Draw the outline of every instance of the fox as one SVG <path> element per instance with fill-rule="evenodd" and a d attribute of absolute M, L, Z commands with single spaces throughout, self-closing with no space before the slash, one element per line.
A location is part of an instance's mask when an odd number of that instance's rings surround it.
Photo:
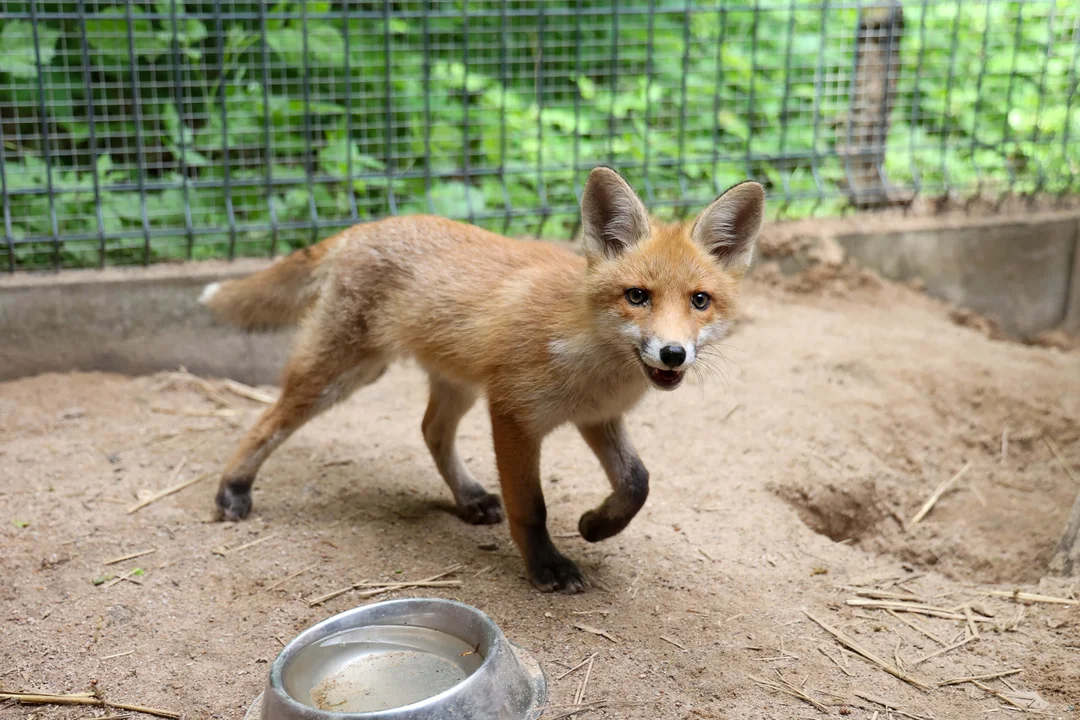
<path fill-rule="evenodd" d="M 624 177 L 603 165 L 590 171 L 580 198 L 581 253 L 541 240 L 512 239 L 472 225 L 429 215 L 394 216 L 352 226 L 308 248 L 299 249 L 252 275 L 206 286 L 200 299 L 216 321 L 250 332 L 297 327 L 277 398 L 244 436 L 222 472 L 215 500 L 220 520 L 241 520 L 252 512 L 252 484 L 268 456 L 309 420 L 382 376 L 392 362 L 411 357 L 428 374 L 429 398 L 420 429 L 436 468 L 452 494 L 459 516 L 470 524 L 497 524 L 505 517 L 530 582 L 541 592 L 582 593 L 588 584 L 577 564 L 558 550 L 549 534 L 540 474 L 541 442 L 555 428 L 572 423 L 596 456 L 612 489 L 602 504 L 581 514 L 577 530 L 587 542 L 599 542 L 622 532 L 645 505 L 651 478 L 632 442 L 624 417 L 650 389 L 674 391 L 710 348 L 724 338 L 732 326 L 741 282 L 749 266 L 764 217 L 765 193 L 762 184 L 749 180 L 730 187 L 690 221 L 665 223 L 652 216 Z M 460 420 L 482 395 L 486 401 L 502 498 L 486 489 L 463 462 L 455 443 Z"/>

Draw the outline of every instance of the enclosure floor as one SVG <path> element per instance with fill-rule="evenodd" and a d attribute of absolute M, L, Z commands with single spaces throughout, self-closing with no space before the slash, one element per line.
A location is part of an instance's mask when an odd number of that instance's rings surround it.
<path fill-rule="evenodd" d="M 950 321 L 948 309 L 908 289 L 857 277 L 813 284 L 755 281 L 747 287 L 743 317 L 714 372 L 673 394 L 653 394 L 630 416 L 630 427 L 653 480 L 648 505 L 622 536 L 592 546 L 573 535 L 579 515 L 606 496 L 606 484 L 598 464 L 572 429 L 559 430 L 545 444 L 543 475 L 555 541 L 595 580 L 589 593 L 571 597 L 538 594 L 527 584 L 505 526 L 471 527 L 454 517 L 419 432 L 426 391 L 421 371 L 405 365 L 302 430 L 269 460 L 256 487 L 254 516 L 240 525 L 211 522 L 214 477 L 128 515 L 133 503 L 172 484 L 218 470 L 263 406 L 217 387 L 235 411 L 197 417 L 217 407 L 206 390 L 178 376 L 48 375 L 0 385 L 0 688 L 65 693 L 98 688 L 111 700 L 182 711 L 187 718 L 238 718 L 260 689 L 281 643 L 316 621 L 366 601 L 349 592 L 315 608 L 305 600 L 357 581 L 421 579 L 462 562 L 461 586 L 394 594 L 445 596 L 478 606 L 539 658 L 551 680 L 551 703 L 572 704 L 584 672 L 555 678 L 596 652 L 583 701 L 654 702 L 592 710 L 584 718 L 822 718 L 811 705 L 753 682 L 786 678 L 829 707 L 829 716 L 870 719 L 881 708 L 854 693 L 885 697 L 909 713 L 938 720 L 980 718 L 1005 703 L 969 684 L 921 692 L 838 646 L 801 611 L 805 609 L 927 682 L 1022 667 L 1010 681 L 1025 704 L 1034 698 L 1055 717 L 1080 700 L 1080 607 L 1038 604 L 1023 608 L 1006 599 L 977 595 L 968 583 L 995 583 L 1065 597 L 1077 591 L 1077 581 L 1039 580 L 1078 488 L 1049 450 L 1047 438 L 1080 470 L 1080 354 L 993 341 Z M 874 583 L 950 608 L 972 602 L 993 616 L 975 641 L 916 665 L 940 645 L 881 611 L 847 607 L 853 586 Z M 462 455 L 486 485 L 496 487 L 487 417 L 479 407 L 462 424 Z M 920 524 L 901 530 L 933 489 L 969 462 L 973 465 Z M 7 707 L 0 702 L 0 717 L 89 718 L 89 708 Z M 906 615 L 947 643 L 963 638 L 964 622 Z M 93 581 L 138 567 L 145 573 L 111 587 Z M 105 567 L 104 560 L 153 547 L 155 553 Z M 1011 440 L 1002 459 L 1003 429 Z M 999 679 L 987 685 L 1010 693 Z"/>

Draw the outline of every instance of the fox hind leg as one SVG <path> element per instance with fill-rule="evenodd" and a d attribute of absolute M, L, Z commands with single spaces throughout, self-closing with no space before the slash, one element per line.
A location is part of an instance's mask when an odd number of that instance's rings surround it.
<path fill-rule="evenodd" d="M 462 461 L 457 451 L 456 436 L 461 419 L 476 401 L 476 395 L 472 390 L 432 374 L 430 378 L 430 399 L 422 424 L 423 435 L 439 472 L 451 490 L 462 518 L 470 524 L 493 524 L 501 522 L 503 518 L 502 504 L 498 496 L 487 491 L 475 478 Z"/>
<path fill-rule="evenodd" d="M 251 489 L 258 470 L 271 453 L 310 419 L 352 394 L 355 390 L 376 380 L 385 372 L 388 362 L 380 353 L 356 347 L 355 338 L 348 337 L 348 330 L 329 322 L 330 313 L 321 313 L 317 310 L 302 327 L 284 373 L 281 395 L 273 406 L 267 409 L 243 439 L 228 463 L 221 479 L 216 499 L 218 510 L 225 520 L 238 520 L 247 516 L 252 508 Z"/>

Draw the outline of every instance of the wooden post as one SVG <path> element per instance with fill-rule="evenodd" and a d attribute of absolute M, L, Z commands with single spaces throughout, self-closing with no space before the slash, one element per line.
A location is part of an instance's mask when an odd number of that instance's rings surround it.
<path fill-rule="evenodd" d="M 895 101 L 897 79 L 900 71 L 900 47 L 903 28 L 903 14 L 899 0 L 866 4 L 861 8 L 856 42 L 854 76 L 852 80 L 849 113 L 838 144 L 841 156 L 845 158 L 846 175 L 853 202 L 860 209 L 879 207 L 890 202 L 883 167 L 891 114 Z"/>
<path fill-rule="evenodd" d="M 1064 531 L 1054 556 L 1051 561 L 1050 566 L 1051 571 L 1064 576 L 1080 576 L 1080 494 L 1079 492 L 1073 505 Z"/>

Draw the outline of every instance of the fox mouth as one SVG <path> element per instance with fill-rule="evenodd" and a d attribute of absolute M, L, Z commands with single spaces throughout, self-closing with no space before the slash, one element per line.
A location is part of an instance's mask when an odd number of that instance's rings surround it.
<path fill-rule="evenodd" d="M 665 370 L 652 367 L 646 365 L 644 368 L 649 379 L 656 388 L 663 390 L 670 391 L 676 389 L 682 382 L 684 375 L 684 371 L 674 370 Z"/>

